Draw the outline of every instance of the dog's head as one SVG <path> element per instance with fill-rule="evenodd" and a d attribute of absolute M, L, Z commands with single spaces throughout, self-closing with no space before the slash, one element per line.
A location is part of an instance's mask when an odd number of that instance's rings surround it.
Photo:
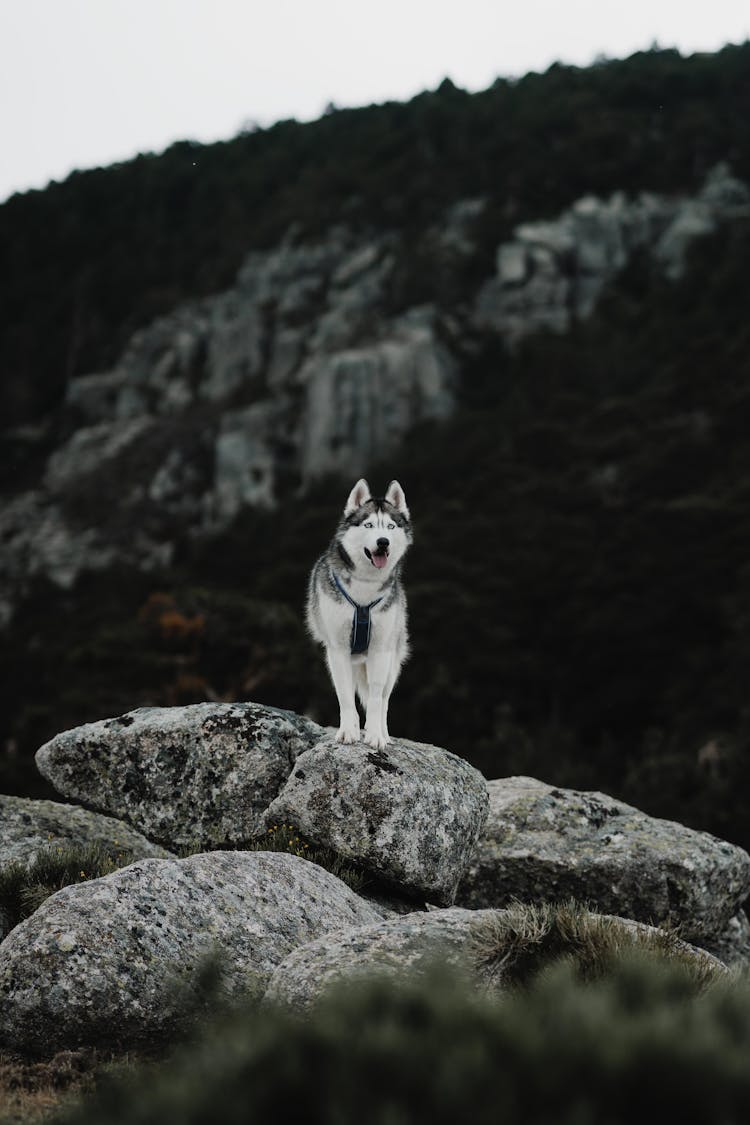
<path fill-rule="evenodd" d="M 367 480 L 360 479 L 352 490 L 345 506 L 340 535 L 341 544 L 360 575 L 379 572 L 383 579 L 390 573 L 403 556 L 411 542 L 412 537 L 409 511 L 401 485 L 395 480 L 390 483 L 384 497 L 372 498 Z"/>

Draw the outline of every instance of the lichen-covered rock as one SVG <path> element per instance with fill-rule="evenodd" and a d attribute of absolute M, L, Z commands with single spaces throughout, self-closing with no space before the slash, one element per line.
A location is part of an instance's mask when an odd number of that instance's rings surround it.
<path fill-rule="evenodd" d="M 384 882 L 399 888 L 401 892 L 443 905 L 451 904 L 460 878 L 473 853 L 487 814 L 488 800 L 485 779 L 464 760 L 440 748 L 403 740 L 392 740 L 386 750 L 374 750 L 364 743 L 345 745 L 328 736 L 298 757 L 287 783 L 266 814 L 266 824 L 289 821 L 313 844 L 330 848 Z"/>
<path fill-rule="evenodd" d="M 166 849 L 152 842 L 120 820 L 71 805 L 46 800 L 0 795 L 0 869 L 9 862 L 18 861 L 28 865 L 44 849 L 71 846 L 98 845 L 113 853 L 122 852 L 134 859 L 154 857 L 167 858 L 171 855 Z"/>
<path fill-rule="evenodd" d="M 275 969 L 269 981 L 263 1001 L 299 1010 L 313 1003 L 332 986 L 342 981 L 378 974 L 396 976 L 406 973 L 421 974 L 437 965 L 468 968 L 470 955 L 468 948 L 473 925 L 484 916 L 495 912 L 450 908 L 401 915 L 339 934 L 326 935 L 294 950 Z"/>
<path fill-rule="evenodd" d="M 515 897 L 524 901 L 559 900 L 571 897 L 584 901 L 600 911 L 647 922 L 676 922 L 684 938 L 701 946 L 720 935 L 750 892 L 750 857 L 745 851 L 709 835 L 669 821 L 653 818 L 602 793 L 559 789 L 525 776 L 489 781 L 490 813 L 477 852 L 463 879 L 457 895 L 458 904 L 475 908 L 503 906 Z"/>
<path fill-rule="evenodd" d="M 376 922 L 379 915 L 331 873 L 308 861 L 286 854 L 254 852 L 215 852 L 177 860 L 142 860 L 103 878 L 65 888 L 48 899 L 38 911 L 15 928 L 0 946 L 0 1043 L 15 1050 L 41 1054 L 80 1044 L 129 1048 L 167 1042 L 184 1023 L 196 977 L 208 958 L 217 958 L 228 995 L 259 994 L 273 969 L 292 949 L 327 932 Z"/>
<path fill-rule="evenodd" d="M 263 1001 L 298 1010 L 306 1009 L 333 985 L 371 975 L 412 976 L 434 971 L 436 966 L 463 969 L 479 988 L 505 987 L 513 956 L 512 942 L 502 936 L 512 912 L 501 910 L 469 910 L 456 907 L 388 918 L 382 922 L 352 929 L 342 934 L 330 933 L 292 951 L 273 971 Z M 701 972 L 724 974 L 725 966 L 710 954 L 670 937 L 662 948 L 663 936 L 644 924 L 620 918 L 607 918 L 581 911 L 582 923 L 591 920 L 595 929 L 603 924 L 611 949 L 658 949 L 667 957 L 676 957 Z M 586 950 L 571 941 L 570 955 L 586 958 Z M 537 968 L 542 969 L 548 952 L 540 943 Z M 496 951 L 492 948 L 496 935 L 500 935 Z"/>
<path fill-rule="evenodd" d="M 168 708 L 142 708 L 116 718 L 87 724 L 57 735 L 37 752 L 36 761 L 41 774 L 63 795 L 124 819 L 150 838 L 170 847 L 208 848 L 246 840 L 257 832 L 259 817 L 283 785 L 298 754 L 310 747 L 322 731 L 317 725 L 293 713 L 251 703 L 205 704 Z"/>

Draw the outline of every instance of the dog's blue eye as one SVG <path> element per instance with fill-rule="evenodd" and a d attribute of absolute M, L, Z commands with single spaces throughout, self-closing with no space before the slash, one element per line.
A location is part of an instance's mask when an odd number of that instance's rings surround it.
<path fill-rule="evenodd" d="M 395 524 L 391 523 L 390 522 L 387 526 L 388 531 L 389 530 L 393 530 L 395 528 Z"/>
<path fill-rule="evenodd" d="M 366 528 L 371 528 L 373 527 L 373 523 L 371 522 L 365 522 L 363 526 Z"/>

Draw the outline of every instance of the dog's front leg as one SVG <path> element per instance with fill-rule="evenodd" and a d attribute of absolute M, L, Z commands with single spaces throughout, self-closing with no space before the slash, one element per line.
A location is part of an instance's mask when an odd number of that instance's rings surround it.
<path fill-rule="evenodd" d="M 375 748 L 382 749 L 388 745 L 388 736 L 385 723 L 385 690 L 388 683 L 393 654 L 389 652 L 377 652 L 369 655 L 367 661 L 368 695 L 365 734 L 366 741 Z"/>
<path fill-rule="evenodd" d="M 360 723 L 355 701 L 351 656 L 348 651 L 329 647 L 326 651 L 327 662 L 339 704 L 340 712 L 340 727 L 336 737 L 338 742 L 353 743 L 360 740 Z"/>
<path fill-rule="evenodd" d="M 394 653 L 391 660 L 384 692 L 382 709 L 383 719 L 383 731 L 385 736 L 386 742 L 389 741 L 388 720 L 388 711 L 390 698 L 400 671 L 400 661 L 397 655 Z"/>

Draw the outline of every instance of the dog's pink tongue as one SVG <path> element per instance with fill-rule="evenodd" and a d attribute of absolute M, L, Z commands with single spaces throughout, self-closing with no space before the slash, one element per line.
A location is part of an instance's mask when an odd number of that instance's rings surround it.
<path fill-rule="evenodd" d="M 377 568 L 381 568 L 385 566 L 388 558 L 387 554 L 379 554 L 373 553 L 372 558 L 373 563 Z"/>

